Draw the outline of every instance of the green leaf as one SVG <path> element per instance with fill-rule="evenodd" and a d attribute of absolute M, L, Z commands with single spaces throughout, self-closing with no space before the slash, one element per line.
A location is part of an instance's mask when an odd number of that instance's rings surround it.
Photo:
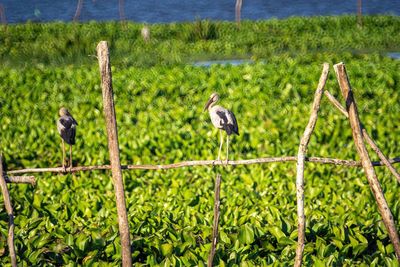
<path fill-rule="evenodd" d="M 274 237 L 278 240 L 284 237 L 285 237 L 285 235 L 281 230 L 281 229 L 275 226 L 271 227 L 269 227 L 268 230 Z"/>
<path fill-rule="evenodd" d="M 231 241 L 227 234 L 223 231 L 220 231 L 219 234 L 220 234 L 220 238 L 222 242 L 229 245 L 230 243 L 231 245 Z"/>
<path fill-rule="evenodd" d="M 239 239 L 242 244 L 250 244 L 254 242 L 254 232 L 251 226 L 247 224 L 244 225 L 243 224 L 239 231 Z"/>
<path fill-rule="evenodd" d="M 165 256 L 171 255 L 173 251 L 173 245 L 168 243 L 163 243 L 165 244 L 161 244 L 161 248 L 160 246 L 162 254 Z"/>

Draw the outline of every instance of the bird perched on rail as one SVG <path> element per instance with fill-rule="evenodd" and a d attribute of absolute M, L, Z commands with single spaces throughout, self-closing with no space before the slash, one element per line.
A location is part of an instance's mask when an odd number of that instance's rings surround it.
<path fill-rule="evenodd" d="M 75 143 L 76 130 L 76 126 L 79 125 L 66 108 L 62 107 L 59 111 L 59 115 L 60 117 L 57 122 L 57 128 L 60 135 L 62 139 L 62 144 L 63 154 L 62 165 L 65 171 L 66 166 L 65 161 L 65 142 L 70 145 L 70 153 L 69 168 L 71 172 L 72 166 L 72 147 Z"/>
<path fill-rule="evenodd" d="M 220 160 L 220 156 L 223 142 L 222 130 L 226 131 L 227 135 L 226 152 L 227 150 L 226 159 L 226 163 L 228 163 L 229 155 L 229 136 L 233 134 L 239 135 L 239 131 L 237 121 L 235 115 L 229 110 L 222 107 L 218 105 L 215 105 L 219 99 L 219 95 L 216 93 L 212 93 L 204 108 L 204 111 L 208 110 L 213 126 L 219 129 L 220 135 L 220 145 L 218 155 L 218 160 Z"/>

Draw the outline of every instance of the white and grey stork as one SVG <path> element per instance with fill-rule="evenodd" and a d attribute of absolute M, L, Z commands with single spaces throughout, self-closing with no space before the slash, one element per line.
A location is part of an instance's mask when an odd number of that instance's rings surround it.
<path fill-rule="evenodd" d="M 76 126 L 79 125 L 66 108 L 62 107 L 59 111 L 59 115 L 60 117 L 57 122 L 57 128 L 60 135 L 62 139 L 62 143 L 63 155 L 62 165 L 65 171 L 65 142 L 70 145 L 70 153 L 69 168 L 71 171 L 72 167 L 72 147 L 75 143 L 76 130 Z"/>
<path fill-rule="evenodd" d="M 220 156 L 223 142 L 222 130 L 226 131 L 227 135 L 227 140 L 226 149 L 227 153 L 226 158 L 226 163 L 228 163 L 229 155 L 229 136 L 233 134 L 239 135 L 239 131 L 237 121 L 234 114 L 229 110 L 217 105 L 215 105 L 219 99 L 219 95 L 217 93 L 213 93 L 210 97 L 205 106 L 204 111 L 208 110 L 213 126 L 219 129 L 220 135 L 220 145 L 218 155 L 218 160 L 220 160 Z"/>

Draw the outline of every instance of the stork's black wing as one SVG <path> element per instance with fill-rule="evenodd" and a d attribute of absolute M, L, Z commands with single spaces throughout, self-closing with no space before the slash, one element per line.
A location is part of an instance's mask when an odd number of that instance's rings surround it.
<path fill-rule="evenodd" d="M 63 116 L 61 117 L 60 117 L 57 123 L 57 127 L 60 135 L 63 140 L 68 144 L 73 145 L 75 144 L 76 128 L 77 123 L 73 117 L 71 116 Z"/>
<path fill-rule="evenodd" d="M 228 117 L 229 125 L 231 129 L 231 131 L 238 135 L 239 135 L 239 133 L 238 124 L 235 116 L 234 113 L 229 110 L 227 110 L 228 112 Z"/>
<path fill-rule="evenodd" d="M 216 112 L 219 117 L 220 117 L 221 121 L 221 127 L 226 131 L 228 135 L 231 135 L 233 133 L 239 135 L 238 129 L 238 125 L 235 117 L 233 113 L 230 111 L 226 109 L 224 109 Z"/>

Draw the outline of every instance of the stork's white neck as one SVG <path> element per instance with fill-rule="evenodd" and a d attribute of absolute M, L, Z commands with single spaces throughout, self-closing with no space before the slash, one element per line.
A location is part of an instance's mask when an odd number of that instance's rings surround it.
<path fill-rule="evenodd" d="M 208 111 L 211 111 L 212 108 L 217 106 L 214 105 L 218 102 L 218 100 L 213 102 L 208 106 Z"/>
<path fill-rule="evenodd" d="M 218 105 L 217 106 L 215 101 L 214 103 L 213 103 L 208 107 L 208 111 L 211 112 L 216 109 L 222 108 Z"/>

